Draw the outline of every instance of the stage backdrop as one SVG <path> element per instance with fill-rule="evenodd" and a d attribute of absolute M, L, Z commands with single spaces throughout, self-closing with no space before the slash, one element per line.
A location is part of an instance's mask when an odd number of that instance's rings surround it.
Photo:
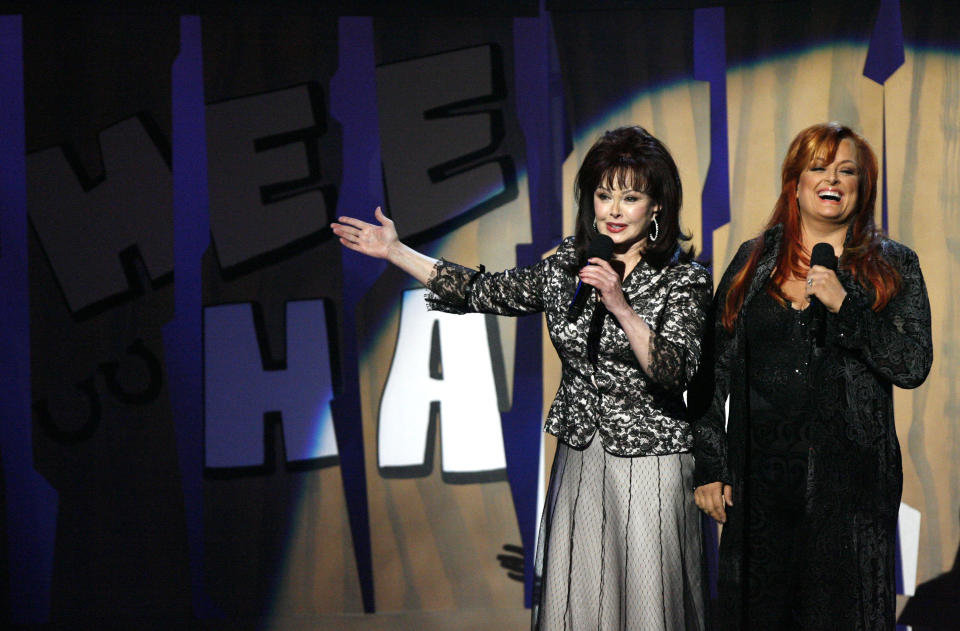
<path fill-rule="evenodd" d="M 934 367 L 923 387 L 894 393 L 905 480 L 898 541 L 898 596 L 904 623 L 933 628 L 957 619 L 960 528 L 960 301 L 960 38 L 956 3 L 853 0 L 839 10 L 835 2 L 507 2 L 287 2 L 97 4 L 3 3 L 0 20 L 0 317 L 4 323 L 2 400 L 3 616 L 17 626 L 102 625 L 135 628 L 518 629 L 528 627 L 532 553 L 554 441 L 540 430 L 559 380 L 559 364 L 539 317 L 452 316 L 425 311 L 423 289 L 394 269 L 340 248 L 328 225 L 342 214 L 370 220 L 377 204 L 395 220 L 403 240 L 428 254 L 492 271 L 537 262 L 573 231 L 573 178 L 584 154 L 603 129 L 640 124 L 667 143 L 678 163 L 685 195 L 682 222 L 716 281 L 740 243 L 758 233 L 778 194 L 780 161 L 797 130 L 834 119 L 863 132 L 882 160 L 880 223 L 920 255 L 933 311 Z"/>

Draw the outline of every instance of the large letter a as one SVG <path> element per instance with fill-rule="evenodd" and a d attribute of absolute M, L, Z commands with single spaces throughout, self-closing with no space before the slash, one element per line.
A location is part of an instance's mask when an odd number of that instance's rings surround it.
<path fill-rule="evenodd" d="M 449 482 L 475 482 L 504 479 L 506 465 L 496 391 L 484 316 L 478 314 L 454 315 L 426 311 L 425 290 L 412 290 L 404 293 L 395 353 L 380 406 L 378 436 L 378 461 L 381 474 L 387 477 L 417 477 L 430 475 L 434 421 L 440 418 L 443 479 Z"/>

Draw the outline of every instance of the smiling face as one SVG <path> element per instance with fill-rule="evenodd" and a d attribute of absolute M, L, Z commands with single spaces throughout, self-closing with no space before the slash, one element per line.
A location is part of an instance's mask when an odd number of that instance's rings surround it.
<path fill-rule="evenodd" d="M 833 161 L 827 164 L 824 157 L 816 158 L 801 172 L 797 186 L 797 197 L 801 218 L 804 223 L 815 222 L 846 225 L 854 216 L 857 206 L 860 168 L 857 161 L 857 151 L 854 142 L 846 137 L 839 143 Z"/>
<path fill-rule="evenodd" d="M 659 210 L 659 206 L 655 205 L 649 195 L 633 188 L 633 182 L 618 183 L 616 178 L 611 178 L 598 186 L 593 195 L 597 231 L 613 239 L 615 252 L 622 253 L 632 250 L 640 253 L 647 236 L 652 219 Z"/>

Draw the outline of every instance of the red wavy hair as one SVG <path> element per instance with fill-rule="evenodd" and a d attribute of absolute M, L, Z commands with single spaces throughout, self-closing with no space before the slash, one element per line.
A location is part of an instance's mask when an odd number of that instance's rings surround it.
<path fill-rule="evenodd" d="M 786 302 L 778 289 L 791 278 L 804 278 L 809 268 L 810 252 L 803 247 L 800 213 L 796 197 L 799 178 L 803 170 L 817 159 L 831 163 L 842 140 L 850 139 L 856 148 L 859 171 L 857 206 L 854 212 L 848 241 L 845 245 L 840 262 L 862 286 L 874 294 L 873 311 L 880 311 L 898 291 L 900 280 L 898 272 L 881 256 L 882 233 L 875 225 L 874 216 L 877 193 L 878 165 L 875 154 L 867 142 L 850 128 L 835 122 L 809 126 L 799 133 L 792 142 L 783 163 L 781 192 L 764 231 L 779 224 L 784 225 L 781 246 L 768 292 L 781 302 Z M 732 331 L 764 246 L 762 235 L 757 239 L 747 263 L 734 277 L 728 290 L 722 313 L 722 324 L 728 331 Z"/>

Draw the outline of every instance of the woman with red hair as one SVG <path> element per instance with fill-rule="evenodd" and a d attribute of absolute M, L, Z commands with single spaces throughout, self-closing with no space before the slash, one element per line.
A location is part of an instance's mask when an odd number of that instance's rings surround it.
<path fill-rule="evenodd" d="M 895 623 L 895 566 L 896 524 L 902 487 L 902 465 L 893 416 L 892 385 L 910 389 L 923 383 L 932 363 L 929 303 L 917 256 L 911 249 L 884 236 L 873 223 L 878 173 L 876 156 L 863 138 L 848 127 L 833 122 L 805 128 L 792 142 L 782 167 L 782 190 L 763 234 L 742 245 L 723 276 L 714 299 L 714 325 L 701 372 L 690 394 L 694 423 L 697 506 L 724 525 L 720 547 L 719 618 L 722 629 L 894 629 Z M 725 404 L 729 395 L 729 417 L 725 428 Z"/>

